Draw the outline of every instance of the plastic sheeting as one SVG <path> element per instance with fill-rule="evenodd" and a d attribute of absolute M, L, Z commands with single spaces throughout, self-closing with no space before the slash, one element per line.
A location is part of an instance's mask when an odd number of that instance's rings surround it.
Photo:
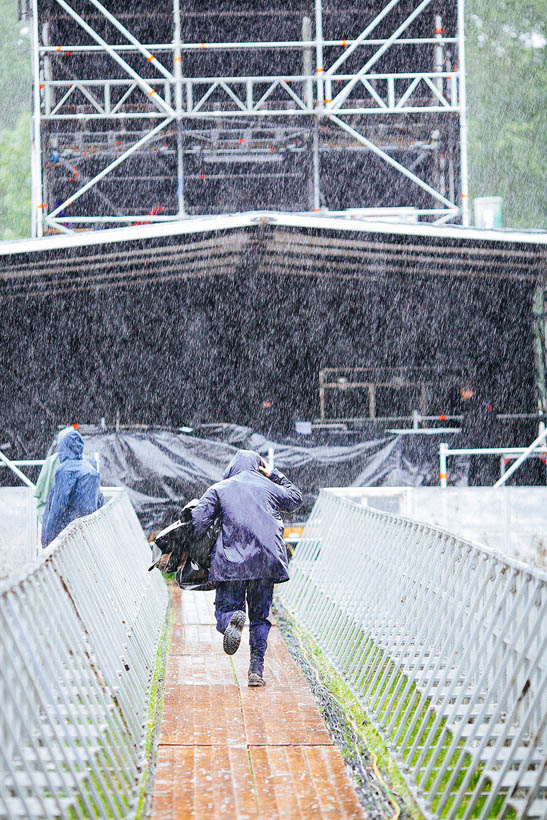
<path fill-rule="evenodd" d="M 127 492 L 147 533 L 155 532 L 178 518 L 182 506 L 193 497 L 200 497 L 211 484 L 221 479 L 225 468 L 236 450 L 241 448 L 254 449 L 265 457 L 273 449 L 275 465 L 303 491 L 304 499 L 302 507 L 291 516 L 284 516 L 285 520 L 301 520 L 307 517 L 322 486 L 417 486 L 438 484 L 438 449 L 440 437 L 423 435 L 414 436 L 382 433 L 320 434 L 305 438 L 296 436 L 274 441 L 246 427 L 224 424 L 209 427 L 201 436 L 163 429 L 150 429 L 140 432 L 133 431 L 105 432 L 93 427 L 79 427 L 85 442 L 85 455 L 98 455 L 102 486 L 122 486 Z M 454 436 L 443 434 L 442 439 L 450 443 Z"/>

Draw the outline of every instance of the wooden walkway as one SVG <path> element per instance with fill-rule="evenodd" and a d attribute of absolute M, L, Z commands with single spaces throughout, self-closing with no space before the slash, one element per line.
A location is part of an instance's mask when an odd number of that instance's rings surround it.
<path fill-rule="evenodd" d="M 266 688 L 247 688 L 247 673 L 249 656 L 247 627 L 238 653 L 230 658 L 223 653 L 221 636 L 214 627 L 213 603 L 214 593 L 181 593 L 177 588 L 173 593 L 175 622 L 167 668 L 166 685 L 152 804 L 152 820 L 351 820 L 365 817 L 336 746 L 331 742 L 311 692 L 289 653 L 276 627 L 271 630 L 265 669 Z"/>

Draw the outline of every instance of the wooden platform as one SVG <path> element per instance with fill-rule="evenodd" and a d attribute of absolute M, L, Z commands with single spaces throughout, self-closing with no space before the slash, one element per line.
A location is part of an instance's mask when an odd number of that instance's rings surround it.
<path fill-rule="evenodd" d="M 214 593 L 181 593 L 177 588 L 173 593 L 175 622 L 167 668 L 167 677 L 152 804 L 152 820 L 333 820 L 362 819 L 365 815 L 358 801 L 337 747 L 332 744 L 310 690 L 287 650 L 277 628 L 271 630 L 264 674 L 268 686 L 249 690 L 247 683 L 249 656 L 247 627 L 238 653 L 230 658 L 223 653 L 221 635 L 215 630 L 213 610 Z"/>

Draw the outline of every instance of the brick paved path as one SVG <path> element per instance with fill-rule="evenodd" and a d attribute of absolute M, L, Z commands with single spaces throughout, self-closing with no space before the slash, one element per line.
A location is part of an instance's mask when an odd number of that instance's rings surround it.
<path fill-rule="evenodd" d="M 329 820 L 361 820 L 364 816 L 338 750 L 331 742 L 309 688 L 288 652 L 277 628 L 271 630 L 265 668 L 266 688 L 247 688 L 247 672 L 249 656 L 247 627 L 239 651 L 230 658 L 223 653 L 221 637 L 214 628 L 213 593 L 181 593 L 178 589 L 173 592 L 175 621 L 170 653 L 167 664 L 167 676 L 152 806 L 152 820 Z"/>

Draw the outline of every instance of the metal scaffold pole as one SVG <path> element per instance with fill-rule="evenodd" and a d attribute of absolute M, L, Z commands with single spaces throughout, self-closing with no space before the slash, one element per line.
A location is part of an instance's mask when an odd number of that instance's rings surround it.
<path fill-rule="evenodd" d="M 322 11 L 322 0 L 316 0 L 315 5 L 315 22 L 316 62 L 317 94 L 317 109 L 324 108 L 323 78 L 324 71 L 323 58 L 323 34 Z"/>
<path fill-rule="evenodd" d="M 40 94 L 40 68 L 39 35 L 37 0 L 33 0 L 31 32 L 32 42 L 32 62 L 33 80 L 31 153 L 32 188 L 31 195 L 31 226 L 33 239 L 43 236 L 43 213 L 46 206 L 43 201 L 42 188 L 41 146 L 40 109 L 41 105 Z"/>
<path fill-rule="evenodd" d="M 183 123 L 182 122 L 182 64 L 180 0 L 174 0 L 173 11 L 174 30 L 173 37 L 174 74 L 175 78 L 175 102 L 177 137 L 177 196 L 178 216 L 181 217 L 185 215 L 184 186 Z"/>
<path fill-rule="evenodd" d="M 319 150 L 318 127 L 319 120 L 322 115 L 324 108 L 324 86 L 323 77 L 324 73 L 323 56 L 323 32 L 322 9 L 322 0 L 315 0 L 315 31 L 316 53 L 316 91 L 317 95 L 313 128 L 313 206 L 314 210 L 319 210 L 320 206 L 320 171 Z"/>
<path fill-rule="evenodd" d="M 467 141 L 468 137 L 466 91 L 465 68 L 465 38 L 464 15 L 464 0 L 458 0 L 458 57 L 459 91 L 460 147 L 461 200 L 462 224 L 467 227 L 470 223 L 469 212 L 468 167 Z"/>
<path fill-rule="evenodd" d="M 536 288 L 534 302 L 535 338 L 536 382 L 538 410 L 544 412 L 547 408 L 546 369 L 546 326 L 545 303 L 545 290 L 542 284 Z"/>
<path fill-rule="evenodd" d="M 313 131 L 313 209 L 316 211 L 320 209 L 320 169 L 319 146 L 318 126 L 317 121 L 315 121 Z"/>

